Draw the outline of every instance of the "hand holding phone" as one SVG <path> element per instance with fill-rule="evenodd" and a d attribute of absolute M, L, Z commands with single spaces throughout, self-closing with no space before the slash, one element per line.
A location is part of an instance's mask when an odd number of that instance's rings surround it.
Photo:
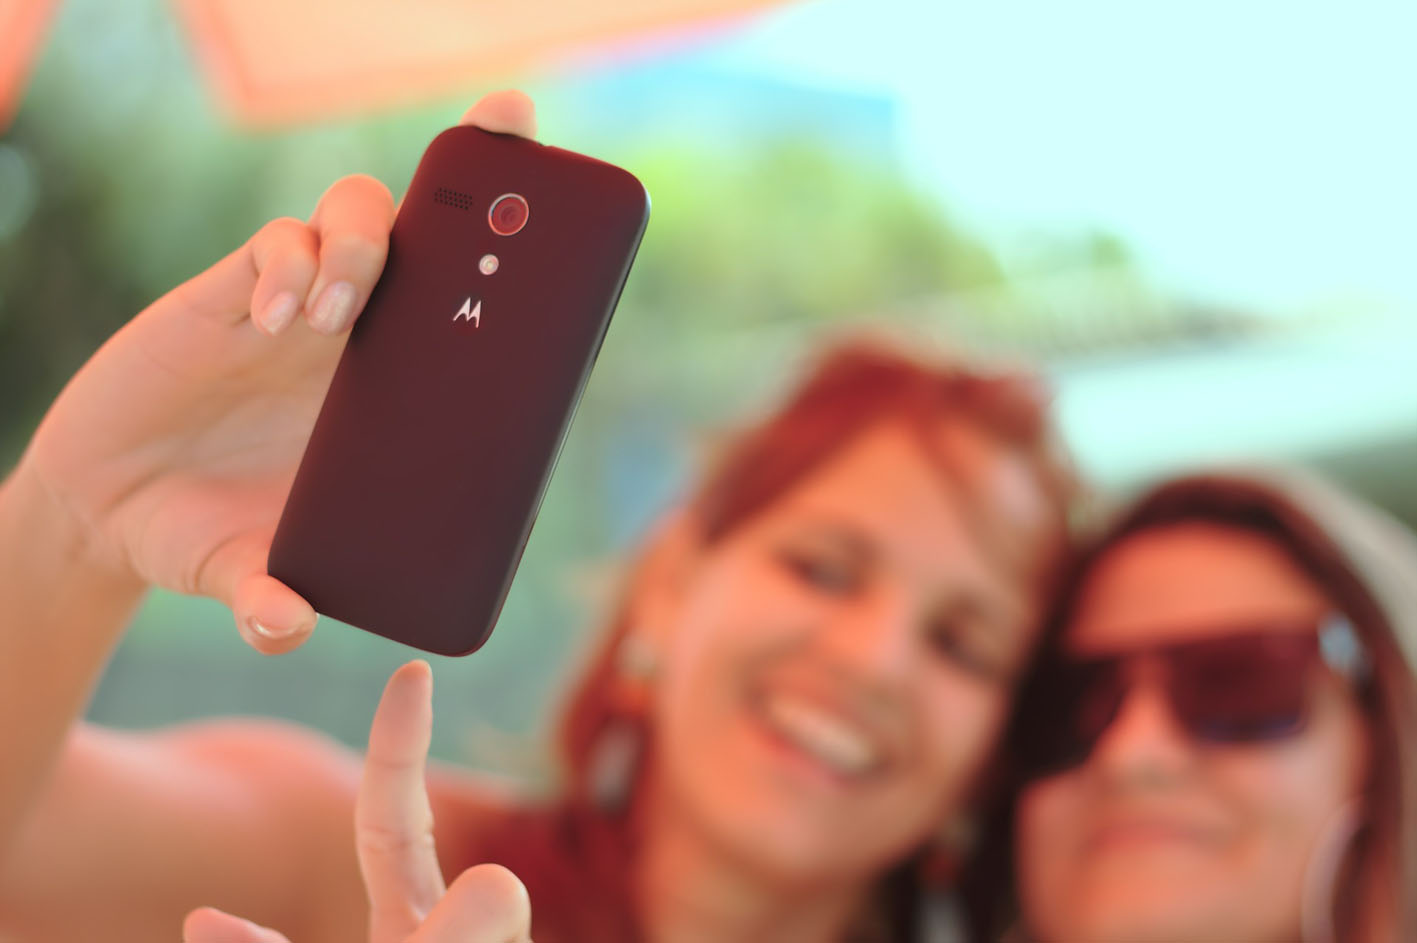
<path fill-rule="evenodd" d="M 328 616 L 429 652 L 467 654 L 483 644 L 499 614 L 565 434 L 604 335 L 647 221 L 649 202 L 642 184 L 624 170 L 576 153 L 461 125 L 439 134 L 424 154 L 392 229 L 385 268 L 345 347 L 271 543 L 268 572 Z"/>
<path fill-rule="evenodd" d="M 217 598 L 231 609 L 243 640 L 264 653 L 286 652 L 304 642 L 317 620 L 308 601 L 266 572 L 271 537 L 350 327 L 381 274 L 396 205 L 386 186 L 366 176 L 339 180 L 322 196 L 310 220 L 275 219 L 227 256 L 149 305 L 107 340 L 67 384 L 47 412 L 5 485 L 5 494 L 36 511 L 53 508 L 44 533 L 63 537 L 74 582 L 109 573 L 124 581 Z M 535 132 L 531 100 L 517 92 L 500 92 L 481 99 L 462 119 L 465 124 L 527 136 Z M 353 297 L 334 307 L 334 324 L 328 327 L 314 315 L 340 294 Z M 84 626 L 85 637 L 106 652 L 110 643 L 98 626 Z"/>

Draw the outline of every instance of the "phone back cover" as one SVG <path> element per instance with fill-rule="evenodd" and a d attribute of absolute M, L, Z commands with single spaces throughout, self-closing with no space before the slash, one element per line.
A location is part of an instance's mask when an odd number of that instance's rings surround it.
<path fill-rule="evenodd" d="M 648 197 L 637 179 L 617 167 L 566 151 L 466 126 L 442 132 L 424 155 L 394 224 L 384 273 L 350 334 L 297 473 L 269 552 L 268 571 L 307 599 L 319 613 L 433 653 L 466 654 L 483 645 L 500 611 L 576 404 L 593 363 L 648 218 Z M 499 194 L 524 195 L 531 209 L 525 227 L 513 236 L 499 236 L 488 225 L 488 209 Z M 494 275 L 481 274 L 478 260 L 492 252 L 500 262 Z"/>

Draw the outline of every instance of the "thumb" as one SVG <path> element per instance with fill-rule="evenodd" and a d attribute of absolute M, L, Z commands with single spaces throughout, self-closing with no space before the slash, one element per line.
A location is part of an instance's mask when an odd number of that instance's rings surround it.
<path fill-rule="evenodd" d="M 531 908 L 528 894 L 522 882 L 507 868 L 493 864 L 482 864 L 464 871 L 453 883 L 408 943 L 530 943 Z"/>
<path fill-rule="evenodd" d="M 210 907 L 190 911 L 183 923 L 183 943 L 290 943 L 289 939 L 278 932 L 258 925 Z"/>
<path fill-rule="evenodd" d="M 267 559 L 273 530 L 242 533 L 219 545 L 202 566 L 197 581 L 198 591 L 221 601 L 231 608 L 240 633 L 247 643 L 264 654 L 280 654 L 296 648 L 310 636 L 318 617 L 312 606 L 296 592 L 267 573 Z"/>

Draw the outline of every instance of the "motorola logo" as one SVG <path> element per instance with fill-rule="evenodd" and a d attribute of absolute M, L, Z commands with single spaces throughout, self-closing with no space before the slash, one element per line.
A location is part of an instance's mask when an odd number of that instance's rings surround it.
<path fill-rule="evenodd" d="M 452 319 L 455 323 L 461 321 L 470 323 L 473 328 L 480 328 L 480 320 L 482 315 L 480 298 L 474 305 L 473 299 L 468 296 Z"/>

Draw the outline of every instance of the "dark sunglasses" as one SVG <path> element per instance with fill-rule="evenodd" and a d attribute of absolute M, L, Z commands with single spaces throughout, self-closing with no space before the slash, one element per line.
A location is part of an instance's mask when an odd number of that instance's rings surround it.
<path fill-rule="evenodd" d="M 1016 730 L 1023 773 L 1031 779 L 1083 764 L 1119 713 L 1137 677 L 1132 665 L 1144 659 L 1160 667 L 1156 678 L 1177 724 L 1196 742 L 1216 744 L 1254 744 L 1291 737 L 1303 731 L 1309 719 L 1315 669 L 1323 665 L 1354 684 L 1364 681 L 1369 670 L 1367 655 L 1349 620 L 1334 613 L 1311 625 L 1245 625 L 1225 634 L 1100 657 L 1073 657 L 1061 654 L 1044 662 L 1021 696 Z"/>

